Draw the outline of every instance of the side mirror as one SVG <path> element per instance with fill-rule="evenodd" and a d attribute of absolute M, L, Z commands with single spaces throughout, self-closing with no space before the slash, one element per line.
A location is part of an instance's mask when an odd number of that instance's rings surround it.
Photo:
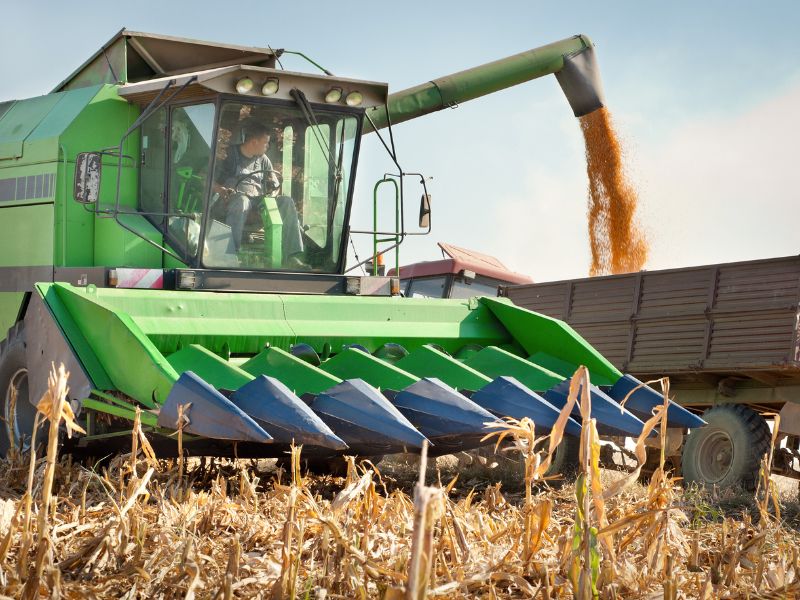
<path fill-rule="evenodd" d="M 102 157 L 100 153 L 96 152 L 84 152 L 77 155 L 76 160 L 73 195 L 76 202 L 86 205 L 90 204 L 94 204 L 98 202 L 100 186 Z"/>
<path fill-rule="evenodd" d="M 423 194 L 421 198 L 419 214 L 419 227 L 421 228 L 430 229 L 431 201 L 431 194 Z"/>

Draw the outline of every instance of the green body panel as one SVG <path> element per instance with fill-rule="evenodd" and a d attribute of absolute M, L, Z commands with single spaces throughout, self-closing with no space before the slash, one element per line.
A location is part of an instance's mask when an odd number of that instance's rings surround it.
<path fill-rule="evenodd" d="M 147 219 L 139 215 L 120 215 L 119 219 L 123 224 L 137 232 L 139 236 L 121 226 L 112 218 L 97 218 L 95 225 L 95 248 L 94 253 L 97 263 L 101 265 L 144 268 L 162 268 L 162 251 L 142 238 L 148 239 L 158 244 L 162 244 L 163 236 Z"/>
<path fill-rule="evenodd" d="M 32 98 L 16 102 L 3 116 L 0 120 L 0 159 L 18 159 L 23 157 L 26 137 L 27 139 L 36 127 L 59 102 L 64 95 L 54 94 Z M 26 155 L 26 163 L 31 161 Z"/>
<path fill-rule="evenodd" d="M 56 264 L 67 266 L 152 266 L 152 255 L 149 251 L 141 250 L 149 264 L 122 264 L 115 262 L 123 248 L 150 246 L 146 242 L 116 241 L 113 237 L 126 238 L 132 235 L 106 216 L 97 216 L 72 199 L 74 180 L 74 158 L 77 153 L 117 146 L 123 134 L 139 115 L 139 108 L 126 102 L 117 95 L 115 86 L 105 84 L 70 123 L 60 138 L 60 145 L 67 158 L 66 164 L 60 166 L 64 173 L 60 175 L 57 199 L 60 220 L 56 224 Z M 122 168 L 120 204 L 124 207 L 135 208 L 138 194 L 138 170 L 126 159 Z M 103 161 L 103 173 L 101 181 L 100 202 L 103 208 L 110 208 L 115 199 L 117 172 L 116 160 L 107 156 Z M 139 136 L 133 135 L 126 139 L 122 154 L 133 157 L 139 157 Z M 135 253 L 131 257 L 139 258 L 141 254 Z M 102 229 L 98 234 L 96 227 Z"/>
<path fill-rule="evenodd" d="M 301 395 L 307 393 L 318 394 L 340 383 L 340 379 L 278 348 L 267 347 L 242 365 L 241 369 L 254 376 L 265 375 L 278 378 L 296 394 Z"/>
<path fill-rule="evenodd" d="M 31 266 L 44 265 L 67 266 L 121 266 L 116 260 L 121 253 L 129 255 L 132 264 L 143 258 L 142 266 L 161 265 L 160 258 L 154 262 L 152 251 L 120 252 L 132 246 L 122 228 L 111 220 L 96 217 L 92 211 L 72 200 L 74 160 L 77 153 L 116 146 L 127 128 L 139 114 L 139 108 L 118 97 L 115 85 L 93 86 L 15 102 L 0 117 L 0 156 L 8 159 L 0 161 L 0 189 L 4 195 L 0 204 L 0 221 L 3 227 L 0 243 L 0 266 Z M 135 207 L 138 180 L 137 169 L 127 159 L 122 170 L 121 195 L 122 205 Z M 116 170 L 113 159 L 105 158 L 100 200 L 113 202 L 116 188 Z M 125 143 L 123 154 L 138 157 L 138 137 L 132 135 Z M 99 241 L 95 237 L 95 220 L 103 221 L 103 232 Z M 95 243 L 100 245 L 100 257 L 95 257 Z"/>
<path fill-rule="evenodd" d="M 199 345 L 193 344 L 167 357 L 168 361 L 177 373 L 192 371 L 216 388 L 235 390 L 254 379 L 254 376 L 235 366 L 228 361 Z"/>
<path fill-rule="evenodd" d="M 374 387 L 399 391 L 418 381 L 419 378 L 395 366 L 357 349 L 348 348 L 323 363 L 321 369 L 342 379 L 361 378 Z"/>
<path fill-rule="evenodd" d="M 86 288 L 76 288 L 66 284 L 55 283 L 49 285 L 39 284 L 39 289 L 44 291 L 43 298 L 49 305 L 48 292 L 53 290 L 81 332 L 96 358 L 113 383 L 113 389 L 121 391 L 149 407 L 164 401 L 172 386 L 178 378 L 178 374 L 129 315 L 124 312 L 110 308 L 97 298 L 101 290 L 90 286 Z M 76 347 L 69 333 L 65 331 L 71 346 Z"/>
<path fill-rule="evenodd" d="M 491 379 L 444 353 L 430 346 L 424 346 L 397 362 L 397 366 L 419 377 L 434 377 L 439 379 L 454 388 L 475 391 L 490 383 Z"/>
<path fill-rule="evenodd" d="M 564 56 L 575 53 L 592 45 L 588 37 L 582 35 L 569 38 L 434 80 L 418 86 L 388 95 L 388 114 L 393 125 L 486 95 L 540 77 L 558 72 L 564 65 Z M 387 126 L 389 121 L 385 107 L 376 107 L 367 111 L 377 129 Z"/>
<path fill-rule="evenodd" d="M 21 307 L 22 302 L 24 297 L 24 293 L 12 292 L 2 292 L 0 295 L 0 340 L 5 339 L 8 331 L 15 323 Z"/>
<path fill-rule="evenodd" d="M 56 94 L 45 98 L 54 98 L 58 101 L 25 139 L 23 160 L 28 163 L 43 161 L 48 162 L 58 159 L 59 151 L 59 145 L 62 141 L 62 137 L 72 123 L 89 104 L 101 89 L 98 85 L 90 88 Z"/>
<path fill-rule="evenodd" d="M 550 355 L 565 364 L 584 365 L 590 370 L 592 381 L 595 385 L 610 385 L 616 382 L 623 374 L 591 346 L 574 330 L 564 322 L 516 306 L 507 300 L 488 298 L 481 298 L 481 302 L 490 309 L 494 315 L 508 330 L 517 342 L 524 348 L 528 355 Z M 557 367 L 558 361 L 544 366 L 553 370 L 564 376 L 570 376 L 574 371 L 565 372 Z"/>
<path fill-rule="evenodd" d="M 0 237 L 0 267 L 15 266 L 46 266 L 53 265 L 53 239 L 52 235 L 54 219 L 54 207 L 52 203 L 42 204 L 4 207 L 0 208 L 0 220 L 2 220 L 3 233 Z"/>
<path fill-rule="evenodd" d="M 564 377 L 499 348 L 491 346 L 484 349 L 465 361 L 466 365 L 493 379 L 500 376 L 512 376 L 532 390 L 537 391 L 546 390 L 563 381 Z"/>
<path fill-rule="evenodd" d="M 45 305 L 78 359 L 79 359 L 95 387 L 101 389 L 114 389 L 114 385 L 99 360 L 93 346 L 88 341 L 81 328 L 66 307 L 57 291 L 56 287 L 51 284 L 36 284 L 36 291 L 44 300 Z"/>
<path fill-rule="evenodd" d="M 273 268 L 281 268 L 283 262 L 282 251 L 282 235 L 283 223 L 278 208 L 276 199 L 272 197 L 264 197 L 265 206 L 262 213 L 262 219 L 264 230 L 265 257 L 268 257 Z"/>

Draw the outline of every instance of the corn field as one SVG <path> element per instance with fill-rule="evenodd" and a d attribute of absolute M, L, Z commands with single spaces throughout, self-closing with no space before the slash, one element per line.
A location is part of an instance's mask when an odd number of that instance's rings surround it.
<path fill-rule="evenodd" d="M 131 450 L 94 469 L 58 455 L 58 422 L 69 435 L 80 430 L 65 400 L 68 375 L 62 369 L 51 375 L 50 390 L 38 405 L 41 418 L 51 420 L 47 441 L 33 444 L 40 452 L 11 453 L 0 472 L 0 595 L 11 598 L 410 598 L 794 598 L 800 591 L 799 535 L 787 522 L 765 456 L 759 486 L 747 510 L 725 514 L 701 490 L 685 490 L 661 465 L 645 487 L 637 482 L 646 457 L 644 440 L 653 430 L 665 440 L 664 410 L 656 410 L 636 444 L 637 469 L 611 477 L 600 469 L 600 445 L 591 411 L 587 371 L 581 367 L 573 378 L 568 402 L 551 434 L 539 436 L 530 420 L 511 421 L 486 433 L 518 471 L 514 494 L 492 479 L 492 470 L 480 485 L 460 481 L 459 473 L 445 477 L 422 455 L 414 482 L 391 474 L 391 469 L 349 459 L 347 477 L 311 476 L 301 469 L 302 448 L 294 448 L 285 469 L 265 471 L 251 461 L 163 460 L 155 456 L 137 419 L 131 435 Z M 574 405 L 579 407 L 583 425 L 577 477 L 556 489 L 545 475 Z"/>

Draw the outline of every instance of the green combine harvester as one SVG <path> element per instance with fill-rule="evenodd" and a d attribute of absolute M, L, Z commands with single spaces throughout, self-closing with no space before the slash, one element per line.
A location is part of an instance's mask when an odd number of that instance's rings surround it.
<path fill-rule="evenodd" d="M 345 266 L 351 235 L 371 235 L 377 254 L 397 249 L 406 237 L 430 230 L 430 202 L 422 177 L 401 170 L 390 132 L 398 123 L 547 74 L 555 73 L 577 117 L 603 105 L 591 41 L 580 35 L 390 95 L 386 84 L 283 70 L 279 59 L 289 51 L 216 44 L 122 30 L 48 95 L 0 104 L 0 327 L 8 333 L 0 348 L 0 383 L 5 421 L 0 451 L 30 443 L 36 404 L 46 389 L 51 365 L 63 363 L 71 374 L 69 400 L 88 433 L 72 442 L 73 452 L 103 453 L 125 447 L 138 406 L 143 426 L 159 452 L 175 453 L 177 428 L 182 430 L 183 447 L 192 454 L 249 457 L 284 456 L 290 443 L 304 444 L 303 456 L 328 460 L 344 454 L 373 456 L 420 449 L 426 439 L 437 454 L 478 447 L 489 423 L 504 416 L 532 418 L 541 432 L 551 428 L 568 394 L 569 379 L 580 364 L 590 368 L 594 411 L 603 433 L 635 436 L 662 396 L 649 388 L 638 389 L 623 409 L 618 403 L 639 382 L 620 372 L 565 323 L 518 307 L 504 299 L 483 297 L 464 300 L 403 298 L 395 278 L 353 275 Z M 375 190 L 394 190 L 397 226 L 395 231 L 352 231 L 349 222 L 361 137 L 379 135 L 399 172 L 382 177 Z M 419 229 L 405 229 L 405 183 L 409 176 L 423 185 Z M 699 427 L 704 421 L 675 404 L 669 408 L 671 427 Z M 570 420 L 566 433 L 579 436 L 580 424 Z"/>

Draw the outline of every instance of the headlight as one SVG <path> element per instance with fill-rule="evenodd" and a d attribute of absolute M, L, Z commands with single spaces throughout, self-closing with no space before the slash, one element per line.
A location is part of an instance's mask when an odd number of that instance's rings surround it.
<path fill-rule="evenodd" d="M 261 91 L 262 95 L 266 96 L 275 94 L 279 88 L 279 82 L 277 78 L 268 78 L 262 86 Z"/>
<path fill-rule="evenodd" d="M 363 96 L 360 92 L 354 91 L 348 94 L 345 100 L 347 105 L 353 107 L 360 106 L 363 101 Z"/>
<path fill-rule="evenodd" d="M 236 82 L 235 88 L 238 94 L 246 94 L 250 92 L 253 88 L 254 84 L 253 80 L 249 77 L 243 77 Z"/>
<path fill-rule="evenodd" d="M 341 88 L 335 87 L 328 91 L 325 97 L 325 101 L 328 103 L 334 103 L 339 102 L 342 96 L 343 92 Z"/>

